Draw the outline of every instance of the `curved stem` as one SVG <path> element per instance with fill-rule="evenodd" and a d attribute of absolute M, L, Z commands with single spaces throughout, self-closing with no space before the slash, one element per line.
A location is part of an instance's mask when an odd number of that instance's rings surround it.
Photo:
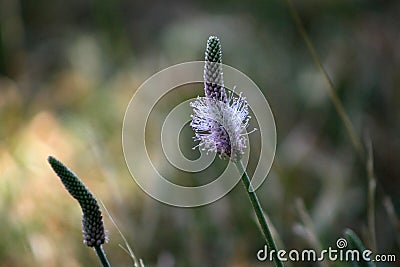
<path fill-rule="evenodd" d="M 273 259 L 275 266 L 280 267 L 284 266 L 282 262 L 277 255 L 278 250 L 274 241 L 266 220 L 264 216 L 263 210 L 256 194 L 254 190 L 250 190 L 251 185 L 249 177 L 241 160 L 235 163 L 239 171 L 239 173 L 243 173 L 242 178 L 241 178 L 252 205 L 255 212 L 262 231 L 264 235 L 268 250 L 271 253 L 273 253 Z"/>
<path fill-rule="evenodd" d="M 94 246 L 94 248 L 100 261 L 101 262 L 103 267 L 110 267 L 110 263 L 109 263 L 104 251 L 101 245 L 97 246 Z"/>

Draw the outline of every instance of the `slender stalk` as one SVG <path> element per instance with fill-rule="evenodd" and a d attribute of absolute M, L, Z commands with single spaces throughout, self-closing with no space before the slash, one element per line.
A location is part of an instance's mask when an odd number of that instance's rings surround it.
<path fill-rule="evenodd" d="M 94 248 L 100 261 L 101 262 L 103 267 L 110 267 L 110 263 L 109 263 L 105 253 L 101 245 L 97 246 L 94 246 Z"/>
<path fill-rule="evenodd" d="M 277 255 L 278 250 L 272 236 L 271 231 L 270 231 L 266 220 L 264 216 L 263 210 L 256 194 L 254 190 L 250 190 L 251 185 L 249 177 L 241 160 L 240 160 L 235 163 L 240 173 L 243 173 L 242 178 L 241 178 L 252 205 L 255 212 L 262 231 L 264 235 L 268 250 L 270 252 L 274 251 L 273 255 L 273 259 L 275 266 L 280 267 L 284 267 L 283 263 L 279 259 Z"/>
<path fill-rule="evenodd" d="M 350 120 L 334 88 L 333 82 L 329 76 L 318 55 L 304 27 L 304 25 L 298 13 L 294 7 L 292 0 L 286 0 L 291 14 L 295 22 L 297 28 L 302 38 L 306 44 L 309 51 L 314 62 L 323 75 L 328 87 L 328 91 L 331 99 L 337 112 L 345 126 L 346 129 L 350 137 L 352 143 L 361 159 L 365 160 L 364 154 L 364 150 L 361 142 L 355 130 L 353 125 Z"/>
<path fill-rule="evenodd" d="M 396 214 L 393 203 L 389 196 L 385 195 L 383 200 L 383 204 L 385 208 L 391 222 L 394 228 L 396 236 L 397 245 L 400 246 L 400 220 Z"/>
<path fill-rule="evenodd" d="M 366 142 L 367 152 L 367 163 L 368 185 L 368 224 L 370 244 L 372 251 L 376 253 L 377 251 L 376 231 L 375 216 L 375 205 L 376 185 L 376 181 L 374 176 L 373 155 L 373 150 L 371 141 L 369 138 Z"/>
<path fill-rule="evenodd" d="M 140 259 L 138 260 L 128 242 L 122 232 L 113 218 L 104 204 L 100 199 L 100 201 L 101 203 L 108 216 L 115 227 L 119 233 L 124 242 L 126 247 L 120 244 L 118 245 L 132 258 L 134 265 L 134 267 L 144 267 L 144 263 L 143 263 L 142 259 Z"/>
<path fill-rule="evenodd" d="M 322 246 L 320 241 L 315 233 L 315 228 L 311 218 L 309 214 L 306 210 L 303 199 L 301 198 L 297 198 L 295 202 L 295 206 L 303 225 L 304 231 L 305 231 L 307 240 L 313 248 L 317 251 L 322 251 Z M 319 266 L 324 267 L 329 267 L 330 265 L 326 259 L 322 260 L 324 261 L 319 262 Z"/>

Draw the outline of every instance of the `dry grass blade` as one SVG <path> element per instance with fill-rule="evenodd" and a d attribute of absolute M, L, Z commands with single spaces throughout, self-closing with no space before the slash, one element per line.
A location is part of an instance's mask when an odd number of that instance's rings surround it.
<path fill-rule="evenodd" d="M 350 137 L 351 141 L 355 148 L 360 158 L 364 160 L 364 150 L 361 142 L 338 96 L 335 91 L 333 83 L 326 70 L 322 64 L 320 59 L 316 52 L 314 47 L 312 43 L 296 10 L 293 5 L 292 0 L 287 0 L 288 6 L 297 28 L 301 36 L 304 40 L 314 62 L 323 75 L 328 87 L 328 92 L 336 110 L 344 124 L 347 131 Z"/>
<path fill-rule="evenodd" d="M 392 200 L 387 196 L 383 198 L 383 204 L 385 208 L 391 222 L 395 229 L 394 228 L 396 235 L 396 240 L 399 247 L 400 247 L 400 220 L 398 216 L 396 214 Z"/>
<path fill-rule="evenodd" d="M 374 176 L 373 157 L 373 151 L 372 144 L 370 138 L 367 138 L 366 142 L 367 152 L 367 164 L 368 186 L 368 226 L 370 245 L 371 249 L 375 252 L 377 252 L 376 234 L 375 221 L 375 203 L 376 185 L 376 181 Z"/>
<path fill-rule="evenodd" d="M 118 245 L 132 258 L 134 265 L 134 267 L 145 267 L 143 262 L 142 259 L 140 259 L 138 260 L 133 251 L 122 232 L 121 231 L 111 215 L 106 207 L 102 201 L 100 199 L 100 202 L 107 214 L 113 224 L 116 228 L 124 242 L 126 247 L 125 247 L 120 244 Z"/>
<path fill-rule="evenodd" d="M 312 220 L 310 216 L 306 211 L 303 199 L 299 198 L 297 198 L 295 202 L 296 209 L 298 213 L 303 225 L 303 229 L 308 242 L 316 251 L 322 251 L 322 246 L 317 236 L 316 237 L 314 226 Z M 322 267 L 328 267 L 329 265 L 326 260 L 323 261 L 318 264 Z"/>

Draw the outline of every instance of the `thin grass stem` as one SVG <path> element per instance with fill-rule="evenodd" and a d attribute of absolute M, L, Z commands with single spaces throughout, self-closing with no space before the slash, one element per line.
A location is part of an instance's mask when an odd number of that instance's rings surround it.
<path fill-rule="evenodd" d="M 368 185 L 368 225 L 370 244 L 372 251 L 377 252 L 376 234 L 375 215 L 375 204 L 376 186 L 376 182 L 374 174 L 373 157 L 373 151 L 371 141 L 369 138 L 366 142 L 367 152 L 367 163 Z"/>
<path fill-rule="evenodd" d="M 119 245 L 131 258 L 134 264 L 134 267 L 140 267 L 144 266 L 144 265 L 141 259 L 138 260 L 129 244 L 127 240 L 120 229 L 115 221 L 102 201 L 100 199 L 100 203 L 101 203 L 109 218 L 117 230 L 124 242 L 126 247 L 120 244 Z"/>
<path fill-rule="evenodd" d="M 307 240 L 310 244 L 311 246 L 315 248 L 316 251 L 322 251 L 322 247 L 321 243 L 316 234 L 315 228 L 311 217 L 307 211 L 304 202 L 302 198 L 297 198 L 295 202 L 295 206 L 300 218 L 303 225 L 304 231 L 306 235 Z M 324 267 L 329 267 L 330 265 L 326 259 L 322 260 L 324 261 L 319 262 L 319 266 Z"/>
<path fill-rule="evenodd" d="M 336 110 L 344 124 L 347 131 L 350 137 L 352 143 L 361 159 L 364 160 L 365 156 L 363 147 L 359 137 L 356 132 L 336 92 L 332 81 L 322 63 L 305 29 L 302 21 L 293 5 L 292 0 L 286 0 L 289 7 L 290 12 L 295 22 L 297 28 L 301 36 L 305 42 L 313 60 L 317 67 L 323 75 L 326 82 L 328 86 L 328 92 Z"/>
<path fill-rule="evenodd" d="M 396 237 L 397 245 L 400 246 L 400 220 L 396 214 L 393 202 L 392 201 L 389 196 L 384 196 L 383 203 L 383 204 L 391 222 L 394 228 L 396 235 Z"/>

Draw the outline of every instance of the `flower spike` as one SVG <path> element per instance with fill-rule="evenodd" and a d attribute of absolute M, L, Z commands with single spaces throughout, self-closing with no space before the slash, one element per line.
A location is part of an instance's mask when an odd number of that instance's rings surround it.
<path fill-rule="evenodd" d="M 67 190 L 79 203 L 83 212 L 82 219 L 82 227 L 84 242 L 87 246 L 92 247 L 100 246 L 102 244 L 106 241 L 106 233 L 105 233 L 101 210 L 94 196 L 78 177 L 56 158 L 49 156 L 48 161 L 54 171 L 61 180 Z"/>
<path fill-rule="evenodd" d="M 241 157 L 246 147 L 245 142 L 245 132 L 248 126 L 249 116 L 248 105 L 246 99 L 240 93 L 237 98 L 232 91 L 228 95 L 224 88 L 222 68 L 222 53 L 220 41 L 217 37 L 211 36 L 208 40 L 205 55 L 204 80 L 205 97 L 199 97 L 194 101 L 190 103 L 193 110 L 192 120 L 190 124 L 195 133 L 194 141 L 199 141 L 198 147 L 209 152 L 217 152 L 221 158 L 229 158 L 236 163 Z"/>
<path fill-rule="evenodd" d="M 207 42 L 207 45 L 205 53 L 204 81 L 205 96 L 210 98 L 225 102 L 227 101 L 227 97 L 225 92 L 223 80 L 222 63 L 222 52 L 220 40 L 214 36 L 210 36 Z"/>

